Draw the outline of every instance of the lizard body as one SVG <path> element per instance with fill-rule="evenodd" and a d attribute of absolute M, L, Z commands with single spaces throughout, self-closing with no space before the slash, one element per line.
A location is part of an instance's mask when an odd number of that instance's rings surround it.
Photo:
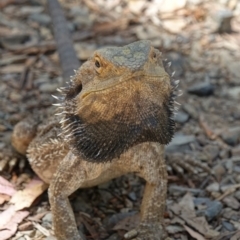
<path fill-rule="evenodd" d="M 164 157 L 164 145 L 170 142 L 174 132 L 173 109 L 176 85 L 165 71 L 162 62 L 160 52 L 152 47 L 150 41 L 139 41 L 122 47 L 114 47 L 102 49 L 95 52 L 92 58 L 83 64 L 76 73 L 68 87 L 63 89 L 63 96 L 59 105 L 58 115 L 45 120 L 37 127 L 33 125 L 37 132 L 34 137 L 31 130 L 25 131 L 24 127 L 29 126 L 20 122 L 15 127 L 12 138 L 13 145 L 19 151 L 26 154 L 33 169 L 45 182 L 50 183 L 49 195 L 53 216 L 53 225 L 57 239 L 61 240 L 65 239 L 82 240 L 78 232 L 73 213 L 68 200 L 68 196 L 78 189 L 97 185 L 130 172 L 135 173 L 146 180 L 146 185 L 141 208 L 141 221 L 138 231 L 137 240 L 156 240 L 165 238 L 163 226 L 163 215 L 165 208 L 167 185 L 167 175 Z M 29 133 L 29 140 L 21 147 L 21 135 L 19 131 Z"/>

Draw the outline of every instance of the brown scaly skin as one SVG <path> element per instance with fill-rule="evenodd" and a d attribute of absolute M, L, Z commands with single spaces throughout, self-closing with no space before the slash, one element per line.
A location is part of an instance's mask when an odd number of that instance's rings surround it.
<path fill-rule="evenodd" d="M 53 227 L 58 240 L 70 239 L 75 240 L 82 240 L 78 232 L 73 212 L 68 199 L 69 195 L 79 188 L 91 187 L 100 184 L 127 173 L 133 172 L 146 180 L 146 185 L 141 207 L 141 222 L 137 232 L 136 240 L 154 240 L 165 239 L 163 213 L 164 215 L 167 186 L 167 175 L 164 157 L 164 146 L 171 140 L 174 130 L 173 112 L 175 83 L 171 81 L 162 64 L 160 52 L 152 47 L 150 41 L 140 41 L 121 47 L 106 48 L 96 51 L 93 57 L 82 65 L 72 80 L 68 88 L 63 89 L 64 97 L 59 105 L 59 114 L 46 120 L 38 127 L 36 137 L 30 140 L 28 148 L 20 146 L 21 139 L 18 132 L 24 124 L 19 123 L 13 134 L 12 142 L 15 147 L 23 153 L 25 149 L 30 163 L 33 169 L 45 182 L 50 183 L 49 195 L 53 216 Z"/>

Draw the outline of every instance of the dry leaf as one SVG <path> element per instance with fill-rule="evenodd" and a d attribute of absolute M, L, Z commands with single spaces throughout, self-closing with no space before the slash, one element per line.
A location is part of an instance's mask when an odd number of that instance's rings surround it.
<path fill-rule="evenodd" d="M 240 239 L 240 231 L 238 231 L 235 235 L 230 238 L 230 240 L 236 240 Z"/>
<path fill-rule="evenodd" d="M 187 224 L 195 229 L 202 234 L 207 238 L 211 238 L 216 237 L 220 234 L 218 231 L 211 229 L 205 218 L 206 217 L 193 217 L 188 215 L 188 213 L 184 212 L 186 213 L 182 213 L 181 217 L 185 220 Z"/>
<path fill-rule="evenodd" d="M 8 65 L 4 67 L 1 67 L 0 72 L 1 73 L 5 74 L 10 73 L 21 73 L 24 69 L 24 65 L 20 64 L 11 64 L 13 65 Z"/>
<path fill-rule="evenodd" d="M 93 29 L 94 33 L 99 33 L 104 34 L 108 33 L 115 32 L 126 29 L 128 26 L 130 19 L 124 18 L 122 19 L 110 22 L 106 22 L 98 23 L 95 25 Z"/>
<path fill-rule="evenodd" d="M 15 204 L 15 210 L 20 210 L 27 207 L 30 207 L 31 205 L 37 197 L 43 193 L 48 187 L 48 185 L 42 181 L 40 180 L 35 180 L 37 179 L 33 180 L 28 184 L 24 190 L 19 191 L 15 193 L 10 202 L 14 204 Z"/>
<path fill-rule="evenodd" d="M 49 230 L 48 230 L 40 225 L 40 224 L 33 222 L 32 222 L 35 228 L 39 230 L 41 233 L 47 237 L 48 236 L 50 236 L 50 234 Z"/>
<path fill-rule="evenodd" d="M 129 216 L 118 222 L 113 228 L 113 230 L 117 231 L 118 230 L 123 230 L 130 231 L 132 229 L 136 228 L 138 225 L 140 221 L 140 215 L 138 214 L 136 214 L 132 216 Z"/>
<path fill-rule="evenodd" d="M 206 240 L 204 237 L 197 232 L 185 225 L 183 225 L 183 226 L 188 233 L 194 238 L 198 240 Z"/>
<path fill-rule="evenodd" d="M 11 196 L 13 196 L 16 192 L 16 191 L 11 183 L 2 177 L 0 175 L 0 192 L 1 194 L 5 194 Z"/>
<path fill-rule="evenodd" d="M 11 221 L 10 220 L 14 215 L 16 211 L 15 212 L 14 206 L 10 206 L 9 208 L 4 211 L 0 214 L 0 229 L 3 229 L 7 222 Z"/>
<path fill-rule="evenodd" d="M 4 194 L 0 194 L 0 205 L 2 205 L 5 201 L 9 201 L 10 200 L 10 196 Z"/>
<path fill-rule="evenodd" d="M 190 226 L 196 230 L 207 238 L 212 238 L 218 236 L 220 233 L 218 231 L 211 229 L 208 223 L 205 218 L 205 217 L 202 216 L 197 218 L 194 208 L 192 197 L 190 193 L 187 193 L 182 199 L 179 204 L 174 204 L 171 208 L 172 211 L 182 219 Z M 185 224 L 182 225 L 185 226 Z"/>
<path fill-rule="evenodd" d="M 22 222 L 22 220 L 28 216 L 30 212 L 26 211 L 15 211 L 14 206 L 10 206 L 10 207 L 0 214 L 0 240 L 6 240 L 13 236 L 17 230 L 17 228 L 18 224 Z"/>

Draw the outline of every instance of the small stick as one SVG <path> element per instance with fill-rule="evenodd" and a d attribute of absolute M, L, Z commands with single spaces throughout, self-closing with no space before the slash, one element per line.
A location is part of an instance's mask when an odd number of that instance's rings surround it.
<path fill-rule="evenodd" d="M 50 14 L 52 19 L 54 35 L 60 60 L 62 72 L 63 79 L 62 86 L 64 85 L 66 81 L 69 81 L 70 77 L 71 76 L 75 74 L 73 69 L 78 69 L 80 65 L 80 61 L 78 59 L 75 51 L 73 47 L 73 42 L 69 33 L 66 20 L 62 9 L 58 1 L 59 0 L 48 0 L 48 6 Z"/>

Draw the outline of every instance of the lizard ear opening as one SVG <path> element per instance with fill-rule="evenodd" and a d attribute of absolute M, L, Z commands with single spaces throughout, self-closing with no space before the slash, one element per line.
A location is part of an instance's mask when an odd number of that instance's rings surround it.
<path fill-rule="evenodd" d="M 74 98 L 81 92 L 82 88 L 82 84 L 77 85 L 79 86 L 74 86 L 69 88 L 66 94 L 65 100 L 70 100 Z"/>

